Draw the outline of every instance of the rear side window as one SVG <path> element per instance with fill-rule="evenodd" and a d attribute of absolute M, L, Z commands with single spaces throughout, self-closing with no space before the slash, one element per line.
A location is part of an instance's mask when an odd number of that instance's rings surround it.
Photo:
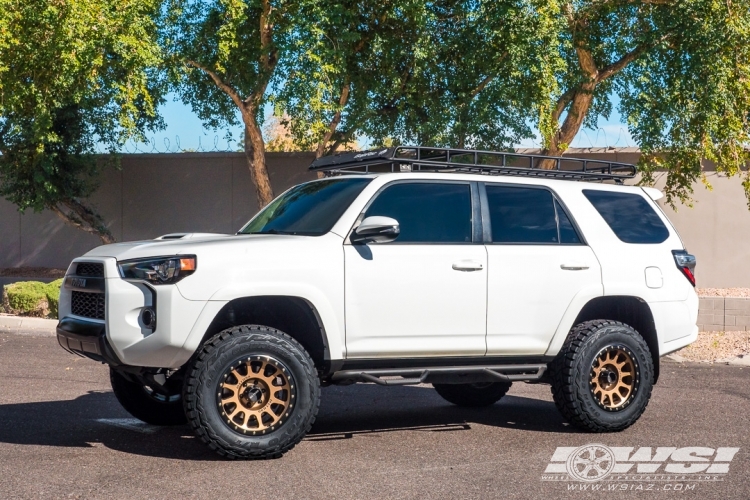
<path fill-rule="evenodd" d="M 618 238 L 625 243 L 648 244 L 655 244 L 664 242 L 669 236 L 669 231 L 655 211 L 643 197 L 637 194 L 595 190 L 583 190 L 583 193 L 604 219 Z"/>
<path fill-rule="evenodd" d="M 548 190 L 510 186 L 486 185 L 486 190 L 491 222 L 492 242 L 498 243 L 545 244 L 556 244 L 561 243 L 574 244 L 581 242 L 571 222 L 560 205 Z"/>
<path fill-rule="evenodd" d="M 555 208 L 558 220 L 560 235 L 560 243 L 567 244 L 580 244 L 581 242 L 575 229 L 572 223 L 558 201 L 555 199 Z"/>
<path fill-rule="evenodd" d="M 394 242 L 401 243 L 467 243 L 472 241 L 472 211 L 470 186 L 466 184 L 436 183 L 410 183 L 395 184 L 385 188 L 377 197 L 365 212 L 365 217 L 374 216 L 386 216 L 396 219 L 400 226 L 400 234 Z"/>

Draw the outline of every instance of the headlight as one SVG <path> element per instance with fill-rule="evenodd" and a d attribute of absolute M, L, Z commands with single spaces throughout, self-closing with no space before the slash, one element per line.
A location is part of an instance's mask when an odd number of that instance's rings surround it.
<path fill-rule="evenodd" d="M 197 260 L 195 256 L 177 256 L 175 257 L 166 257 L 141 259 L 119 262 L 118 265 L 121 277 L 125 279 L 143 280 L 155 285 L 168 284 L 173 284 L 194 273 L 197 266 Z"/>

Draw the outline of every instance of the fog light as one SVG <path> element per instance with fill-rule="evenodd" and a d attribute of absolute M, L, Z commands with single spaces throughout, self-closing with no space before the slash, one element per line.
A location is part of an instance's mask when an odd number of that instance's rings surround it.
<path fill-rule="evenodd" d="M 145 328 L 152 330 L 152 331 L 156 329 L 156 314 L 155 310 L 149 307 L 147 307 L 142 310 L 140 317 L 141 321 Z"/>

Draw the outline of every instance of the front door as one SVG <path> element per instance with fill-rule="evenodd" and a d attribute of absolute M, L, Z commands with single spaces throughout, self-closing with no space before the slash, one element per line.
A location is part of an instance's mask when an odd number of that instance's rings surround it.
<path fill-rule="evenodd" d="M 475 236 L 472 200 L 472 189 L 478 189 L 467 182 L 398 181 L 384 187 L 365 210 L 364 216 L 390 216 L 399 222 L 401 233 L 394 242 L 362 245 L 345 244 L 346 345 L 348 358 L 368 358 L 484 355 L 486 351 L 486 316 L 487 252 L 479 237 Z"/>

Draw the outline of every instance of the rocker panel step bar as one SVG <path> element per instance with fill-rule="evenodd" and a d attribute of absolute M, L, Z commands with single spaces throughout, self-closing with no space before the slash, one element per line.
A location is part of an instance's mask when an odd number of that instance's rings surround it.
<path fill-rule="evenodd" d="M 537 381 L 542 378 L 547 368 L 547 364 L 528 364 L 524 365 L 503 365 L 471 366 L 438 367 L 386 369 L 348 370 L 338 371 L 331 376 L 331 382 L 371 382 L 382 386 L 405 385 L 414 385 L 429 382 L 431 376 L 448 375 L 479 375 L 488 379 L 507 382 L 520 381 Z M 380 377 L 391 377 L 400 375 L 401 379 L 384 379 Z"/>

